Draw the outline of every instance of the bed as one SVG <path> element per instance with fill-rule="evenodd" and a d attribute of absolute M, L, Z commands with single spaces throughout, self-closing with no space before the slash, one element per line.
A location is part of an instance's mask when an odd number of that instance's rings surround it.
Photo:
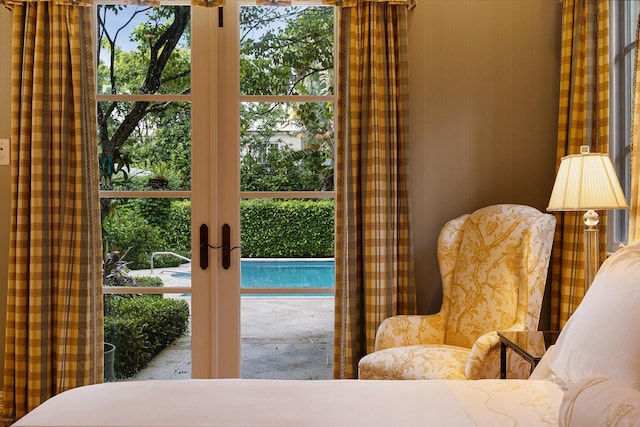
<path fill-rule="evenodd" d="M 15 423 L 16 427 L 38 427 L 82 426 L 86 427 L 127 426 L 133 427 L 218 426 L 304 427 L 327 426 L 371 427 L 382 426 L 492 426 L 640 426 L 640 333 L 636 330 L 640 322 L 640 242 L 622 248 L 605 261 L 581 304 L 563 329 L 555 345 L 551 347 L 528 380 L 493 380 L 364 381 L 354 380 L 317 381 L 251 380 L 235 379 L 119 382 L 80 387 L 60 394 L 48 400 Z"/>
<path fill-rule="evenodd" d="M 537 425 L 557 425 L 558 406 L 562 396 L 562 390 L 550 381 L 509 381 L 491 380 L 469 381 L 366 381 L 350 380 L 330 381 L 268 380 L 191 380 L 108 383 L 74 389 L 54 397 L 17 422 L 15 426 L 152 426 L 156 427 L 183 426 L 272 426 L 277 427 L 298 426 L 365 426 L 369 427 L 384 426 L 513 426 L 516 420 L 521 426 L 535 419 Z"/>

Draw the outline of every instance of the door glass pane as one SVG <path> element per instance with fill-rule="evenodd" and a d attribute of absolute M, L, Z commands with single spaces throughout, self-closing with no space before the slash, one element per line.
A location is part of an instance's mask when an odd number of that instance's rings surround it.
<path fill-rule="evenodd" d="M 150 102 L 146 101 L 126 102 L 118 102 L 100 101 L 98 105 L 100 174 L 102 190 L 156 191 L 161 190 L 191 190 L 191 107 L 189 102 Z"/>
<path fill-rule="evenodd" d="M 240 82 L 242 95 L 333 95 L 334 85 L 333 54 L 333 8 L 324 6 L 303 6 L 283 7 L 241 6 L 240 11 Z"/>
<path fill-rule="evenodd" d="M 123 255 L 128 270 L 155 269 L 175 267 L 180 265 L 191 259 L 191 202 L 187 199 L 157 198 L 126 198 L 108 199 L 104 198 L 106 206 L 102 223 L 103 231 L 103 242 L 107 252 L 117 251 Z M 176 254 L 155 254 L 158 252 L 170 252 Z"/>
<path fill-rule="evenodd" d="M 334 8 L 324 6 L 275 7 L 242 5 L 240 9 L 240 173 L 243 196 L 240 207 L 241 223 L 241 254 L 242 378 L 314 379 L 332 379 L 334 279 L 334 208 L 332 199 L 299 199 L 300 195 L 288 192 L 307 191 L 311 197 L 323 197 L 334 189 Z M 263 192 L 277 192 L 277 198 L 264 198 Z"/>
<path fill-rule="evenodd" d="M 105 287 L 132 287 L 136 289 L 123 294 L 111 288 L 104 297 L 105 341 L 116 346 L 114 379 L 121 380 L 149 379 L 151 375 L 158 379 L 190 378 L 191 284 L 190 264 L 191 232 L 191 202 L 187 199 L 153 198 L 128 198 L 108 199 L 102 198 L 102 203 L 108 207 L 102 222 L 105 251 L 103 267 L 103 281 Z M 147 295 L 150 289 L 158 294 Z"/>
<path fill-rule="evenodd" d="M 241 201 L 240 211 L 241 219 L 241 248 L 243 258 L 332 258 L 334 249 L 334 201 L 330 199 L 324 199 L 314 200 L 289 198 L 291 199 L 246 199 Z"/>
<path fill-rule="evenodd" d="M 334 122 L 333 117 L 334 112 L 333 103 L 326 102 L 304 103 L 290 103 L 242 102 L 241 107 L 241 129 L 240 133 L 241 155 L 241 191 L 333 191 Z"/>
<path fill-rule="evenodd" d="M 110 4 L 97 6 L 98 26 L 97 112 L 101 190 L 124 191 L 127 197 L 115 198 L 104 192 L 100 200 L 104 250 L 103 261 L 105 341 L 115 346 L 115 353 L 105 351 L 105 376 L 107 380 L 122 380 L 191 378 L 191 280 L 190 276 L 191 242 L 191 157 L 190 6 L 164 6 L 156 7 Z M 157 197 L 160 191 L 183 192 L 169 197 Z"/>
<path fill-rule="evenodd" d="M 105 357 L 105 380 L 184 379 L 190 378 L 191 357 L 190 352 L 190 298 L 179 295 L 170 296 L 134 294 L 135 295 L 104 295 L 104 321 L 105 341 L 116 347 L 111 361 Z M 159 359 L 155 359 L 162 353 Z M 166 359 L 170 355 L 172 359 Z"/>
<path fill-rule="evenodd" d="M 97 76 L 98 94 L 175 94 L 188 93 L 190 89 L 190 6 L 162 6 L 158 7 L 113 5 L 99 5 L 97 14 L 98 22 L 98 54 L 99 62 Z"/>
<path fill-rule="evenodd" d="M 324 380 L 333 379 L 334 276 L 333 240 L 334 215 L 333 200 L 275 199 L 250 199 L 241 201 L 241 241 L 242 245 L 241 282 L 242 378 Z"/>

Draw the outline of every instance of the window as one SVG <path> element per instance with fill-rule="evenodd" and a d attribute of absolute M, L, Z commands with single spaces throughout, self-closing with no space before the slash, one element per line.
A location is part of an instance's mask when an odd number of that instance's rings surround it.
<path fill-rule="evenodd" d="M 242 4 L 239 11 L 240 29 L 240 99 L 241 191 L 246 192 L 319 192 L 314 197 L 332 197 L 333 186 L 334 94 L 334 11 L 332 7 L 317 5 L 270 7 Z"/>
<path fill-rule="evenodd" d="M 242 257 L 300 258 L 326 259 L 333 258 L 334 238 L 333 208 L 334 188 L 334 115 L 336 98 L 334 88 L 334 8 L 316 3 L 297 2 L 294 6 L 258 6 L 254 3 L 239 2 L 240 116 L 240 154 Z M 271 288 L 259 290 L 268 294 L 290 293 L 291 289 Z M 262 212 L 258 222 L 250 212 Z M 243 295 L 255 291 L 242 286 Z M 323 295 L 333 291 L 321 285 Z M 260 229 L 268 228 L 270 232 L 261 234 Z M 286 218 L 286 224 L 276 218 Z"/>
<path fill-rule="evenodd" d="M 621 2 L 615 1 L 611 2 L 611 36 L 610 47 L 611 55 L 610 64 L 611 78 L 610 82 L 611 92 L 610 136 L 609 153 L 619 176 L 621 185 L 628 199 L 631 187 L 630 174 L 630 133 L 632 117 L 632 100 L 634 64 L 636 52 L 636 27 L 640 4 L 639 0 Z M 616 251 L 620 244 L 627 243 L 629 210 L 616 210 L 610 212 L 607 230 L 607 249 L 611 252 Z"/>
<path fill-rule="evenodd" d="M 137 372 L 149 362 L 154 355 L 179 337 L 190 342 L 189 325 L 191 310 L 186 287 L 171 289 L 158 278 L 147 274 L 149 268 L 179 265 L 190 258 L 191 246 L 191 47 L 191 10 L 188 5 L 170 4 L 155 7 L 122 4 L 111 2 L 96 5 L 97 56 L 96 87 L 101 213 L 104 250 L 103 270 L 104 316 L 105 341 L 115 346 L 115 357 L 106 364 L 105 379 L 136 379 Z"/>

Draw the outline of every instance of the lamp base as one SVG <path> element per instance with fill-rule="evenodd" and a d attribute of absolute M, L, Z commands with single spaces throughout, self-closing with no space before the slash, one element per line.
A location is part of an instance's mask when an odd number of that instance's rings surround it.
<path fill-rule="evenodd" d="M 587 292 L 599 268 L 600 246 L 598 225 L 599 223 L 599 215 L 593 210 L 588 210 L 583 217 L 585 225 L 584 235 L 585 251 L 585 293 Z"/>
<path fill-rule="evenodd" d="M 585 228 L 584 232 L 585 244 L 585 293 L 589 288 L 599 268 L 599 229 L 594 227 L 595 228 Z"/>

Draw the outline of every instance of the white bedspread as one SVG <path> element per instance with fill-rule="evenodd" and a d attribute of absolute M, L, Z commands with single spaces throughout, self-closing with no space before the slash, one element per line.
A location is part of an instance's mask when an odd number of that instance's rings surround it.
<path fill-rule="evenodd" d="M 320 427 L 433 426 L 443 427 L 450 426 L 557 426 L 559 408 L 563 393 L 553 382 L 520 380 L 436 381 L 367 381 L 347 380 L 325 381 L 247 380 L 227 379 L 223 380 L 197 380 L 118 382 L 83 387 L 71 390 L 52 398 L 18 421 L 14 426 L 68 426 L 100 427 L 111 426 L 149 427 L 202 426 Z"/>

